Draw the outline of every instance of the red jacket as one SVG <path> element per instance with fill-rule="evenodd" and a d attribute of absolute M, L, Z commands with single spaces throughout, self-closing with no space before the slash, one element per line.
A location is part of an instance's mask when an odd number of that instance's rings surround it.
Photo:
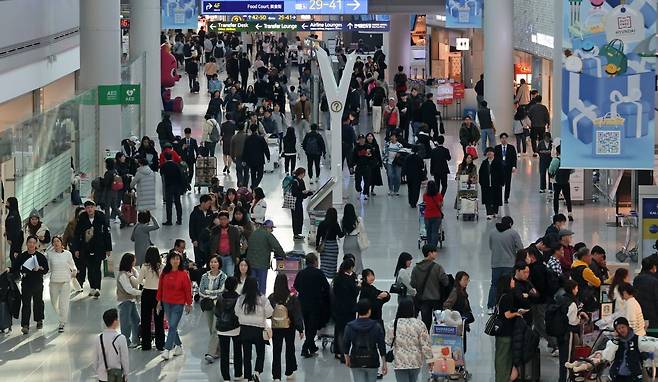
<path fill-rule="evenodd" d="M 442 218 L 443 216 L 441 209 L 443 202 L 443 195 L 440 193 L 432 197 L 425 193 L 423 196 L 423 201 L 425 205 L 424 218 Z"/>
<path fill-rule="evenodd" d="M 160 153 L 159 158 L 159 163 L 161 167 L 165 162 L 166 161 L 164 155 L 167 151 L 172 153 L 172 160 L 177 163 L 180 163 L 182 159 L 181 158 L 179 154 L 172 148 L 166 148 Z"/>
<path fill-rule="evenodd" d="M 168 273 L 163 273 L 160 278 L 156 298 L 158 301 L 172 304 L 183 304 L 192 305 L 192 284 L 188 272 L 180 270 L 176 271 L 171 271 Z"/>

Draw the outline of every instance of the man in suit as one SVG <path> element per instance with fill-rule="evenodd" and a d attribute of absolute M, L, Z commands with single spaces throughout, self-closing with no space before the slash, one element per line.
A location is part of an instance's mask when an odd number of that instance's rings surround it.
<path fill-rule="evenodd" d="M 422 122 L 428 125 L 433 133 L 432 139 L 436 140 L 443 131 L 439 131 L 439 125 L 442 125 L 441 116 L 440 112 L 437 110 L 436 105 L 433 100 L 433 94 L 429 92 L 426 96 L 426 100 L 422 104 L 420 108 L 420 118 Z"/>
<path fill-rule="evenodd" d="M 251 177 L 251 188 L 254 189 L 259 185 L 263 177 L 265 160 L 270 161 L 270 156 L 269 149 L 265 140 L 262 136 L 257 133 L 259 125 L 253 124 L 249 126 L 251 133 L 245 140 L 244 148 L 242 154 L 242 159 L 243 161 L 249 169 Z M 247 184 L 247 179 L 244 179 L 246 187 Z"/>
<path fill-rule="evenodd" d="M 166 152 L 164 156 L 165 162 L 160 168 L 160 171 L 165 185 L 164 190 L 166 209 L 166 221 L 162 224 L 165 226 L 172 225 L 172 204 L 175 204 L 177 216 L 176 225 L 182 225 L 182 216 L 181 195 L 184 191 L 186 182 L 180 165 L 173 161 L 171 152 Z"/>
<path fill-rule="evenodd" d="M 508 200 L 510 195 L 512 174 L 516 172 L 517 160 L 517 153 L 514 145 L 507 144 L 508 134 L 503 132 L 499 136 L 499 138 L 501 143 L 495 147 L 495 156 L 501 163 L 502 167 L 500 183 L 505 188 L 504 203 L 508 205 Z"/>
<path fill-rule="evenodd" d="M 441 186 L 441 193 L 444 197 L 447 190 L 447 183 L 449 171 L 448 163 L 451 159 L 450 151 L 445 147 L 443 146 L 445 139 L 442 135 L 437 138 L 437 146 L 431 151 L 430 156 L 431 161 L 430 164 L 430 173 L 434 176 L 435 182 Z"/>
<path fill-rule="evenodd" d="M 106 216 L 103 212 L 96 210 L 96 204 L 89 200 L 84 203 L 85 210 L 80 213 L 73 238 L 75 251 L 74 254 L 74 260 L 79 271 L 76 277 L 81 286 L 84 284 L 85 277 L 87 276 L 90 284 L 90 296 L 97 300 L 100 295 L 101 282 L 102 278 L 101 268 L 103 260 L 110 255 L 112 248 L 112 242 L 109 223 Z"/>
<path fill-rule="evenodd" d="M 482 201 L 486 208 L 487 221 L 495 218 L 498 214 L 499 208 L 502 204 L 502 187 L 501 180 L 502 166 L 499 159 L 495 157 L 495 149 L 490 147 L 485 150 L 486 157 L 480 167 L 478 176 L 482 195 Z"/>
<path fill-rule="evenodd" d="M 199 147 L 196 139 L 191 138 L 191 129 L 188 127 L 184 129 L 184 137 L 181 141 L 181 154 L 182 160 L 186 163 L 188 167 L 188 171 L 187 184 L 191 184 L 194 174 L 194 168 L 196 161 L 197 156 L 199 156 Z"/>

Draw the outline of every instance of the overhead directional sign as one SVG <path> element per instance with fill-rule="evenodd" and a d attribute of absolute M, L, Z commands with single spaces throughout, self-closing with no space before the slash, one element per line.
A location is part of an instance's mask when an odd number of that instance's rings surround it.
<path fill-rule="evenodd" d="M 202 0 L 202 15 L 241 14 L 241 13 L 264 14 L 312 14 L 316 15 L 335 14 L 368 14 L 368 0 Z"/>
<path fill-rule="evenodd" d="M 226 21 L 213 21 L 208 23 L 208 30 L 212 32 L 258 32 L 269 31 L 273 32 L 296 31 L 342 31 L 365 32 L 387 32 L 390 28 L 390 22 L 346 22 L 314 21 L 300 22 L 302 21 L 244 21 L 240 22 Z"/>

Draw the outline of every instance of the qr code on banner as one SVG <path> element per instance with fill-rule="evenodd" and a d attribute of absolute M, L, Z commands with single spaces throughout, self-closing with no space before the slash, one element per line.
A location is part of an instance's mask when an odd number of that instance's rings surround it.
<path fill-rule="evenodd" d="M 595 155 L 621 155 L 621 137 L 622 131 L 597 131 L 595 135 Z"/>

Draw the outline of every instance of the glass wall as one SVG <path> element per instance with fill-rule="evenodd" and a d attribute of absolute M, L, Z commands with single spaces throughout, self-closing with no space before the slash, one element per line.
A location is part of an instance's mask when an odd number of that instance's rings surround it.
<path fill-rule="evenodd" d="M 33 115 L 34 109 L 34 97 L 32 92 L 29 92 L 6 102 L 0 104 L 0 130 L 6 129 L 21 121 Z"/>
<path fill-rule="evenodd" d="M 140 137 L 144 135 L 145 131 L 141 126 L 145 125 L 143 109 L 146 100 L 143 94 L 145 86 L 146 61 L 144 53 L 131 61 L 122 65 L 122 70 L 121 75 L 123 84 L 141 84 L 141 89 L 142 93 L 140 105 L 122 105 L 122 137 L 127 138 L 133 135 Z"/>

